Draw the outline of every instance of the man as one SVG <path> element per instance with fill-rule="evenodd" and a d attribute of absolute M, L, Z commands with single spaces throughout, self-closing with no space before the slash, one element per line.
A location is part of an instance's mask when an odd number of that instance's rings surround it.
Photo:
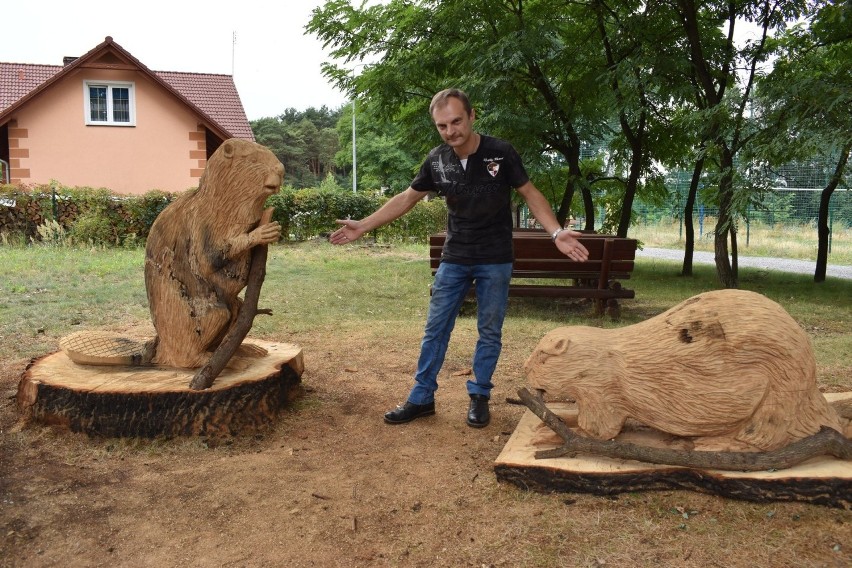
<path fill-rule="evenodd" d="M 466 424 L 479 429 L 490 422 L 489 401 L 493 375 L 501 349 L 502 326 L 507 306 L 513 259 L 512 240 L 511 190 L 516 189 L 523 197 L 532 213 L 562 253 L 577 261 L 586 261 L 589 252 L 577 239 L 580 233 L 561 228 L 546 199 L 530 181 L 517 152 L 508 142 L 473 131 L 475 113 L 466 94 L 458 89 L 448 89 L 435 94 L 430 105 L 430 115 L 444 143 L 431 150 L 410 187 L 392 198 L 376 212 L 361 220 L 337 220 L 341 227 L 330 236 L 330 242 L 339 245 L 354 241 L 365 233 L 401 217 L 430 191 L 446 198 L 448 213 L 448 228 L 440 265 L 436 273 L 413 387 L 405 403 L 386 413 L 383 420 L 390 424 L 401 424 L 435 413 L 434 394 L 438 387 L 437 381 L 457 315 L 471 286 L 476 288 L 479 336 L 473 356 L 473 380 L 466 381 L 470 402 Z"/>

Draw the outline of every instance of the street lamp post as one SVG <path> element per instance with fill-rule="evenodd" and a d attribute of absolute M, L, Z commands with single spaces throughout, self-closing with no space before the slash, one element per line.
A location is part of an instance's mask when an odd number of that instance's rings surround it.
<path fill-rule="evenodd" d="M 352 106 L 352 189 L 353 193 L 357 193 L 357 162 L 356 139 L 356 101 L 353 93 Z"/>
<path fill-rule="evenodd" d="M 358 63 L 351 69 L 353 82 L 352 91 L 352 189 L 353 193 L 357 193 L 357 156 L 356 133 L 356 102 L 355 73 L 356 69 L 365 65 L 365 63 Z"/>

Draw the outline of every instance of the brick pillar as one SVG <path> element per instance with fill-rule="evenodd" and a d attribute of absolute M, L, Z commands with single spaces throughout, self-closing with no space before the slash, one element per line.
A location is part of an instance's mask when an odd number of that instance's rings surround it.
<path fill-rule="evenodd" d="M 195 142 L 195 148 L 190 150 L 189 155 L 191 165 L 190 172 L 190 176 L 200 180 L 206 166 L 206 130 L 204 126 L 199 124 L 196 131 L 189 132 L 189 137 L 190 141 Z"/>
<path fill-rule="evenodd" d="M 29 168 L 25 168 L 25 162 L 29 157 L 29 150 L 27 146 L 28 134 L 28 129 L 18 127 L 17 119 L 12 119 L 8 125 L 9 158 L 10 178 L 10 183 L 15 184 L 22 184 L 27 182 L 31 176 Z"/>

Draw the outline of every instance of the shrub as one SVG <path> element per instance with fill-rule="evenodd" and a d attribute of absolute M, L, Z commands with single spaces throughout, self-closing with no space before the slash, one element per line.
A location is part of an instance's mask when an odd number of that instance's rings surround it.
<path fill-rule="evenodd" d="M 336 219 L 361 219 L 369 215 L 387 202 L 388 198 L 376 193 L 354 193 L 343 190 L 326 190 L 319 188 L 294 189 L 288 186 L 269 198 L 267 205 L 275 208 L 273 219 L 281 223 L 283 240 L 302 241 L 329 234 L 337 228 Z M 444 229 L 446 225 L 446 206 L 440 199 L 426 202 L 421 201 L 405 216 L 375 231 L 373 237 L 382 242 L 426 242 L 428 235 Z"/>
<path fill-rule="evenodd" d="M 103 188 L 65 187 L 55 183 L 27 188 L 7 185 L 0 187 L 0 233 L 3 244 L 16 241 L 58 243 L 63 240 L 85 245 L 136 247 L 143 244 L 155 219 L 179 195 L 157 190 L 138 196 L 117 196 Z M 336 219 L 362 219 L 380 208 L 389 199 L 377 192 L 350 192 L 327 180 L 323 187 L 302 189 L 284 188 L 268 199 L 267 205 L 275 208 L 273 219 L 281 223 L 283 239 L 301 241 L 326 235 L 337 228 Z M 446 227 L 446 208 L 443 200 L 420 201 L 409 213 L 392 223 L 373 232 L 372 236 L 379 242 L 426 242 L 428 235 Z"/>
<path fill-rule="evenodd" d="M 116 234 L 108 216 L 104 215 L 103 211 L 91 210 L 80 215 L 75 221 L 71 228 L 70 235 L 74 243 L 85 245 L 109 245 L 118 244 L 120 241 Z"/>
<path fill-rule="evenodd" d="M 69 245 L 71 242 L 66 230 L 56 220 L 50 220 L 43 223 L 36 228 L 40 239 L 40 243 L 44 246 L 57 247 Z"/>

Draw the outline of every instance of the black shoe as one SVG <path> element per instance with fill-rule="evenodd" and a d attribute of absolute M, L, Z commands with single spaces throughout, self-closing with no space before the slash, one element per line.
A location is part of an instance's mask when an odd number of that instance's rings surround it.
<path fill-rule="evenodd" d="M 395 409 L 384 414 L 384 421 L 389 424 L 400 424 L 409 422 L 420 417 L 435 415 L 435 408 L 434 401 L 423 405 L 407 402 L 403 405 L 399 406 Z"/>
<path fill-rule="evenodd" d="M 471 399 L 469 409 L 467 416 L 467 424 L 472 427 L 477 428 L 485 427 L 490 422 L 489 403 L 489 398 L 483 395 L 472 394 L 469 399 Z"/>

